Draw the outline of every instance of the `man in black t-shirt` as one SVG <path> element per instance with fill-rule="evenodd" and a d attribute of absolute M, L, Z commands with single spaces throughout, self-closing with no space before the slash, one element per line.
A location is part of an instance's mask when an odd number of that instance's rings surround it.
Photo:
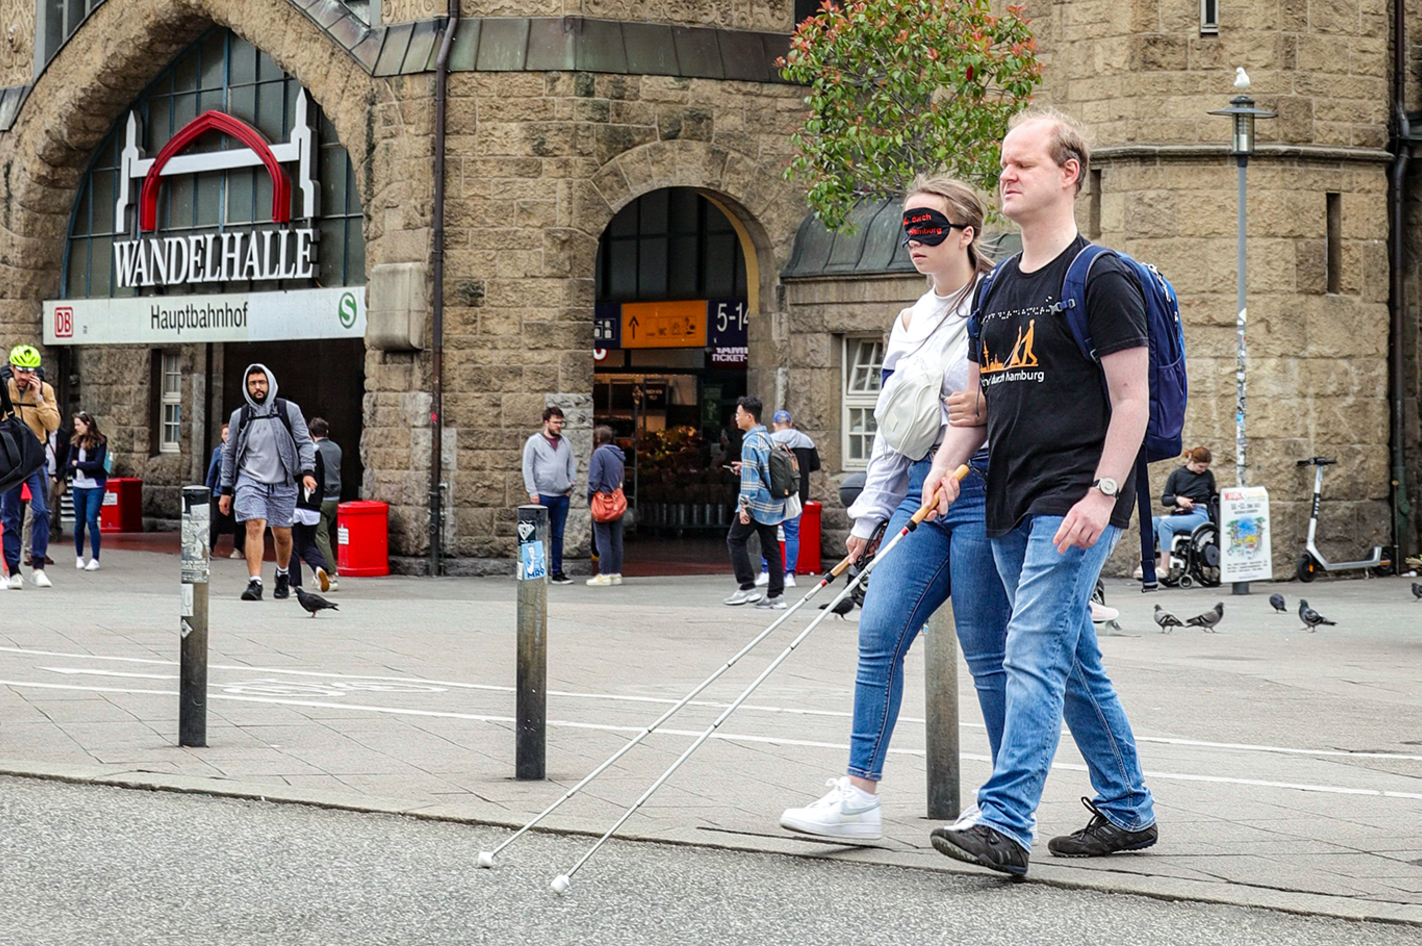
<path fill-rule="evenodd" d="M 1148 343 L 1144 299 L 1139 285 L 1118 258 L 1099 258 L 1086 285 L 1086 314 L 1099 361 L 1084 357 L 1057 306 L 1067 268 L 1087 242 L 1077 233 L 1072 205 L 1089 163 L 1089 150 L 1074 120 L 1052 109 L 1033 109 L 1016 117 L 1002 145 L 1000 184 L 1004 214 L 1022 228 L 1023 253 L 1003 265 L 986 300 L 980 300 L 979 335 L 969 343 L 969 387 L 980 385 L 986 405 L 986 428 L 954 419 L 923 488 L 928 497 L 941 485 L 940 513 L 957 497 L 957 480 L 947 474 L 987 441 L 990 445 L 986 521 L 996 566 L 1013 606 L 1006 642 L 1007 716 L 993 774 L 978 793 L 979 814 L 931 833 L 932 845 L 944 854 L 1009 874 L 1026 874 L 1036 812 L 1065 719 L 1088 766 L 1097 795 L 1088 805 L 1094 815 L 1086 828 L 1048 843 L 1053 855 L 1091 856 L 1145 848 L 1157 841 L 1152 795 L 1145 785 L 1131 728 L 1102 663 L 1088 604 L 1101 567 L 1130 518 L 1133 468 L 1148 418 Z"/>

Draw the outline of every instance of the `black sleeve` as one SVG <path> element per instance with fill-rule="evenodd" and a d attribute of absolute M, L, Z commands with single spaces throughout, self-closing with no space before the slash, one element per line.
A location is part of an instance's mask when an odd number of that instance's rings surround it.
<path fill-rule="evenodd" d="M 1181 468 L 1172 471 L 1167 480 L 1161 500 L 1161 504 L 1167 508 L 1173 508 L 1175 504 L 1177 488 L 1177 481 Z"/>
<path fill-rule="evenodd" d="M 1117 257 L 1107 255 L 1096 261 L 1086 292 L 1088 325 L 1097 355 L 1101 356 L 1149 345 L 1144 296 L 1136 277 Z"/>

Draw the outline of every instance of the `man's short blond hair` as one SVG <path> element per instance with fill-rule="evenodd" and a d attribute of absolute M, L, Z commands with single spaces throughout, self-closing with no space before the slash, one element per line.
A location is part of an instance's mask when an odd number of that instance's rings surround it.
<path fill-rule="evenodd" d="M 1052 123 L 1052 132 L 1049 144 L 1049 152 L 1054 162 L 1060 167 L 1064 167 L 1067 161 L 1074 159 L 1078 162 L 1079 172 L 1076 184 L 1076 193 L 1080 193 L 1084 181 L 1089 174 L 1090 150 L 1087 131 L 1076 118 L 1053 106 L 1032 106 L 1012 116 L 1009 122 L 1009 131 L 1031 121 L 1044 121 Z"/>

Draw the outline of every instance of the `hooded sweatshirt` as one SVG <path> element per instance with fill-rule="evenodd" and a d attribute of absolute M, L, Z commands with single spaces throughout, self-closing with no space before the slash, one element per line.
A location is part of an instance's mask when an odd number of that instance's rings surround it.
<path fill-rule="evenodd" d="M 623 485 L 625 472 L 625 455 L 621 448 L 613 444 L 603 444 L 596 449 L 592 455 L 589 468 L 587 497 L 590 504 L 596 492 L 611 493 Z"/>
<path fill-rule="evenodd" d="M 234 411 L 229 421 L 229 440 L 224 450 L 222 470 L 222 493 L 231 494 L 238 476 L 245 476 L 258 483 L 273 485 L 291 485 L 304 475 L 315 475 L 315 447 L 300 408 L 292 402 L 284 401 L 290 432 L 276 412 L 278 389 L 275 377 L 265 365 L 254 362 L 243 374 L 243 393 L 248 405 L 249 421 L 242 426 L 242 408 Z M 246 378 L 255 370 L 266 374 L 269 389 L 262 402 L 255 401 L 247 389 Z"/>

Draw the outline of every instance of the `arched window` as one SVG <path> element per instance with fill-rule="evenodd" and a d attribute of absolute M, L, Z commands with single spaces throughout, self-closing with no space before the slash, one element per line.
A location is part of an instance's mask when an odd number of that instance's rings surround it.
<path fill-rule="evenodd" d="M 326 117 L 299 85 L 268 56 L 225 28 L 213 28 L 200 37 L 149 85 L 100 146 L 82 182 L 71 219 L 65 260 L 64 297 L 70 298 L 249 291 L 364 284 L 363 211 L 349 157 Z M 291 163 L 283 166 L 293 177 L 288 210 L 291 219 L 318 232 L 314 278 L 208 282 L 137 289 L 119 285 L 113 244 L 138 238 L 138 214 L 144 177 L 135 173 L 138 159 L 150 160 L 197 118 L 211 110 L 227 117 L 217 124 L 249 134 L 237 124 L 248 126 Z M 273 175 L 249 144 L 217 127 L 198 136 L 173 156 L 172 168 L 186 157 L 188 172 L 157 177 L 156 231 L 171 238 L 249 232 L 273 225 Z"/>
<path fill-rule="evenodd" d="M 664 301 L 686 299 L 747 298 L 746 263 L 738 236 L 728 217 L 708 199 L 690 188 L 670 188 L 649 192 L 622 209 L 609 224 L 600 241 L 597 262 L 596 298 L 600 302 Z"/>

